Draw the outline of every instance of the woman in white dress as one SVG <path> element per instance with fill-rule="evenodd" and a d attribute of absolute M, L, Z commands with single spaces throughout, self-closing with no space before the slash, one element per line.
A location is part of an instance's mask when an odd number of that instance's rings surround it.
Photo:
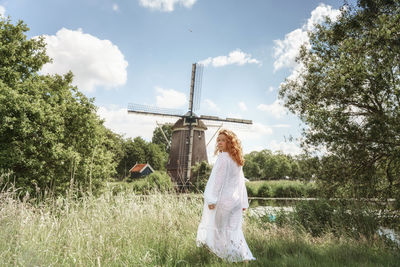
<path fill-rule="evenodd" d="M 219 133 L 215 153 L 218 157 L 214 165 L 204 192 L 204 205 L 203 212 L 196 239 L 197 246 L 204 245 L 219 257 L 232 262 L 255 260 L 245 240 L 242 230 L 242 212 L 248 208 L 248 200 L 242 168 L 244 161 L 240 142 L 236 135 L 231 131 L 223 129 Z"/>

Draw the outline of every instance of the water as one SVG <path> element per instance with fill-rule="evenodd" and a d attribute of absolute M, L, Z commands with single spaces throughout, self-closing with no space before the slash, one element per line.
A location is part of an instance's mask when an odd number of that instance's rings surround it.
<path fill-rule="evenodd" d="M 386 228 L 384 227 L 380 227 L 378 230 L 378 234 L 381 236 L 383 236 L 397 244 L 400 248 L 400 234 L 395 232 L 393 229 Z"/>

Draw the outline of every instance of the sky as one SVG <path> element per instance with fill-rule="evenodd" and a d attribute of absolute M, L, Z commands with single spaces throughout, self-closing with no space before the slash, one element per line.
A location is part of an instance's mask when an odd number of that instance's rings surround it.
<path fill-rule="evenodd" d="M 294 155 L 301 153 L 299 142 L 304 124 L 284 107 L 278 97 L 279 88 L 286 78 L 294 78 L 302 69 L 295 61 L 300 45 L 308 42 L 307 31 L 313 31 L 315 23 L 320 23 L 326 15 L 335 20 L 343 1 L 333 0 L 314 1 L 282 0 L 278 1 L 266 0 L 64 0 L 0 0 L 0 16 L 9 16 L 13 22 L 24 21 L 31 30 L 27 33 L 28 39 L 43 36 L 47 46 L 47 53 L 54 61 L 42 68 L 41 73 L 63 74 L 71 70 L 74 74 L 74 84 L 87 96 L 94 99 L 98 114 L 104 121 L 105 126 L 127 138 L 140 136 L 149 142 L 157 123 L 174 122 L 174 118 L 128 114 L 127 109 L 129 103 L 134 103 L 181 110 L 183 115 L 188 109 L 192 62 L 204 64 L 200 102 L 200 107 L 195 114 L 247 119 L 254 121 L 252 126 L 225 124 L 221 127 L 233 130 L 241 140 L 244 153 L 266 149 Z M 210 125 L 206 133 L 206 140 L 211 142 L 207 148 L 210 160 L 215 141 L 212 137 L 217 129 L 218 122 Z"/>

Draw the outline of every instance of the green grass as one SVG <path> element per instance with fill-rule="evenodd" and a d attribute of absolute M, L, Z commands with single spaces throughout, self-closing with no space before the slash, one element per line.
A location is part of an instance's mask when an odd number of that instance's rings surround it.
<path fill-rule="evenodd" d="M 232 266 L 211 254 L 204 248 L 197 248 L 195 244 L 196 233 L 201 214 L 202 202 L 198 197 L 178 197 L 172 194 L 157 194 L 146 196 L 138 196 L 132 193 L 123 193 L 115 195 L 107 191 L 98 197 L 88 196 L 78 199 L 60 197 L 43 201 L 29 200 L 20 200 L 12 193 L 2 192 L 0 198 L 0 266 Z M 371 241 L 357 241 L 347 238 L 336 238 L 330 235 L 314 238 L 307 234 L 299 232 L 289 227 L 278 227 L 255 218 L 245 216 L 244 230 L 249 246 L 257 260 L 247 265 L 252 266 L 398 266 L 400 259 L 399 251 L 386 247 L 385 243 L 377 237 Z"/>

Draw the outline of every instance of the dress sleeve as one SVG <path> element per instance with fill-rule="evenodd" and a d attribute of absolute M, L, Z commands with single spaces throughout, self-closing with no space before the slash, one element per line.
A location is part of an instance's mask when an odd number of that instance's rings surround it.
<path fill-rule="evenodd" d="M 242 194 L 242 198 L 241 200 L 242 208 L 246 208 L 246 210 L 249 206 L 248 200 L 247 189 L 245 184 L 246 178 L 244 176 L 243 171 L 241 171 L 242 173 L 241 178 Z"/>
<path fill-rule="evenodd" d="M 223 184 L 225 180 L 228 166 L 228 162 L 226 158 L 222 155 L 220 154 L 213 168 L 206 186 L 204 193 L 204 198 L 206 203 L 210 205 L 211 204 L 216 204 L 218 201 Z"/>

